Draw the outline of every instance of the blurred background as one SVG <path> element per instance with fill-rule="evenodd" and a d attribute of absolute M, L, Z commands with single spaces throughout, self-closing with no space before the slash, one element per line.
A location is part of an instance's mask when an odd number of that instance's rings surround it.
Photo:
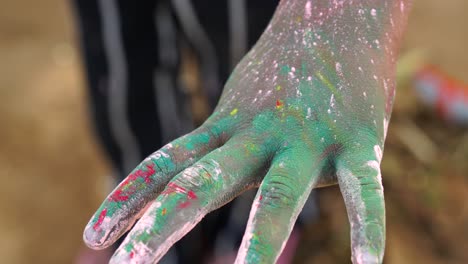
<path fill-rule="evenodd" d="M 108 163 L 94 137 L 85 102 L 86 98 L 82 63 L 78 52 L 72 11 L 67 1 L 53 0 L 20 0 L 10 1 L 0 0 L 0 253 L 0 263 L 73 263 L 82 245 L 82 231 L 89 218 L 110 188 Z M 426 74 L 438 76 L 449 83 L 448 93 L 453 95 L 453 88 L 463 92 L 468 106 L 468 27 L 468 0 L 416 0 L 410 19 L 403 46 L 396 103 L 388 134 L 382 167 L 387 205 L 387 246 L 385 263 L 468 263 L 468 157 L 468 122 L 454 122 L 452 115 L 439 106 L 425 104 L 425 92 L 413 79 Z M 320 220 L 307 227 L 296 256 L 296 263 L 349 263 L 349 229 L 343 203 L 338 189 L 333 187 L 319 190 Z M 196 71 L 188 71 L 186 80 L 197 81 Z M 463 97 L 456 93 L 455 99 Z"/>

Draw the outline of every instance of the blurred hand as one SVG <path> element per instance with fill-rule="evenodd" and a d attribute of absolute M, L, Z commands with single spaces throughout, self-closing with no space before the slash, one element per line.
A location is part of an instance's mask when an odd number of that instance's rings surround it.
<path fill-rule="evenodd" d="M 293 1 L 282 1 L 270 25 L 253 49 L 239 64 L 226 84 L 218 106 L 210 118 L 198 129 L 168 144 L 144 160 L 108 197 L 95 214 L 86 228 L 83 238 L 90 247 L 98 249 L 111 245 L 141 217 L 113 257 L 112 263 L 152 263 L 160 259 L 172 245 L 187 233 L 208 213 L 224 205 L 249 188 L 260 187 L 253 203 L 247 228 L 236 261 L 238 263 L 272 263 L 277 259 L 310 192 L 315 187 L 338 183 L 346 205 L 351 224 L 353 261 L 357 263 L 382 263 L 385 240 L 385 213 L 380 168 L 386 126 L 392 107 L 394 62 L 389 54 L 391 48 L 380 30 L 383 22 L 372 18 L 376 13 L 380 16 L 390 13 L 388 5 L 377 10 L 363 7 L 362 15 L 356 7 L 328 8 L 329 0 L 312 8 L 307 0 Z M 353 32 L 345 26 L 357 25 Z M 392 8 L 400 1 L 382 1 L 392 3 Z M 298 2 L 302 4 L 302 8 L 293 7 Z M 336 11 L 344 21 L 337 20 Z"/>

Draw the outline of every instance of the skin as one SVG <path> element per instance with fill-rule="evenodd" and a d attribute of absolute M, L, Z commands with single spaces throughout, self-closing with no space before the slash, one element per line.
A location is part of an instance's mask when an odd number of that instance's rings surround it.
<path fill-rule="evenodd" d="M 351 227 L 352 262 L 357 263 L 382 263 L 385 244 L 385 210 L 380 165 L 387 126 L 392 107 L 395 88 L 394 75 L 398 44 L 406 21 L 410 3 L 404 0 L 282 0 L 268 27 L 258 42 L 238 65 L 227 82 L 217 108 L 207 121 L 195 131 L 167 145 L 143 161 L 107 198 L 91 219 L 84 233 L 84 240 L 90 248 L 101 249 L 112 244 L 141 217 L 112 258 L 111 263 L 153 263 L 158 261 L 172 245 L 186 234 L 208 213 L 226 204 L 249 188 L 259 187 L 252 207 L 247 228 L 235 263 L 275 263 L 312 188 L 338 183 L 345 202 Z"/>

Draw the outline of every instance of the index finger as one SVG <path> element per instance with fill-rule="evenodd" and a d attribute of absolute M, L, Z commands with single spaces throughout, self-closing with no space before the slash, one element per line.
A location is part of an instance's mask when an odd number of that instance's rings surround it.
<path fill-rule="evenodd" d="M 102 204 L 90 220 L 85 229 L 83 237 L 86 244 L 93 249 L 100 249 L 105 248 L 112 244 L 124 233 L 128 230 L 144 211 L 145 207 L 163 190 L 165 185 L 178 173 L 195 162 L 220 145 L 218 136 L 208 129 L 203 127 L 168 144 L 148 157 L 129 174 L 126 179 L 119 184 L 111 193 Z"/>

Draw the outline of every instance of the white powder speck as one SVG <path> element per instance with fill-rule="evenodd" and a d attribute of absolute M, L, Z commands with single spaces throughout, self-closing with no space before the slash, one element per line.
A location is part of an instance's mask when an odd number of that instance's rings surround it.
<path fill-rule="evenodd" d="M 308 19 L 311 17 L 312 13 L 312 8 L 311 3 L 312 2 L 308 1 L 305 6 L 305 18 Z"/>
<path fill-rule="evenodd" d="M 388 119 L 384 118 L 383 123 L 384 133 L 384 137 L 386 137 L 389 123 Z"/>
<path fill-rule="evenodd" d="M 342 67 L 340 63 L 338 61 L 335 66 L 337 72 L 340 73 L 342 72 Z"/>
<path fill-rule="evenodd" d="M 306 119 L 310 120 L 308 119 L 310 119 L 312 115 L 311 108 L 308 108 L 307 110 L 307 114 Z"/>

